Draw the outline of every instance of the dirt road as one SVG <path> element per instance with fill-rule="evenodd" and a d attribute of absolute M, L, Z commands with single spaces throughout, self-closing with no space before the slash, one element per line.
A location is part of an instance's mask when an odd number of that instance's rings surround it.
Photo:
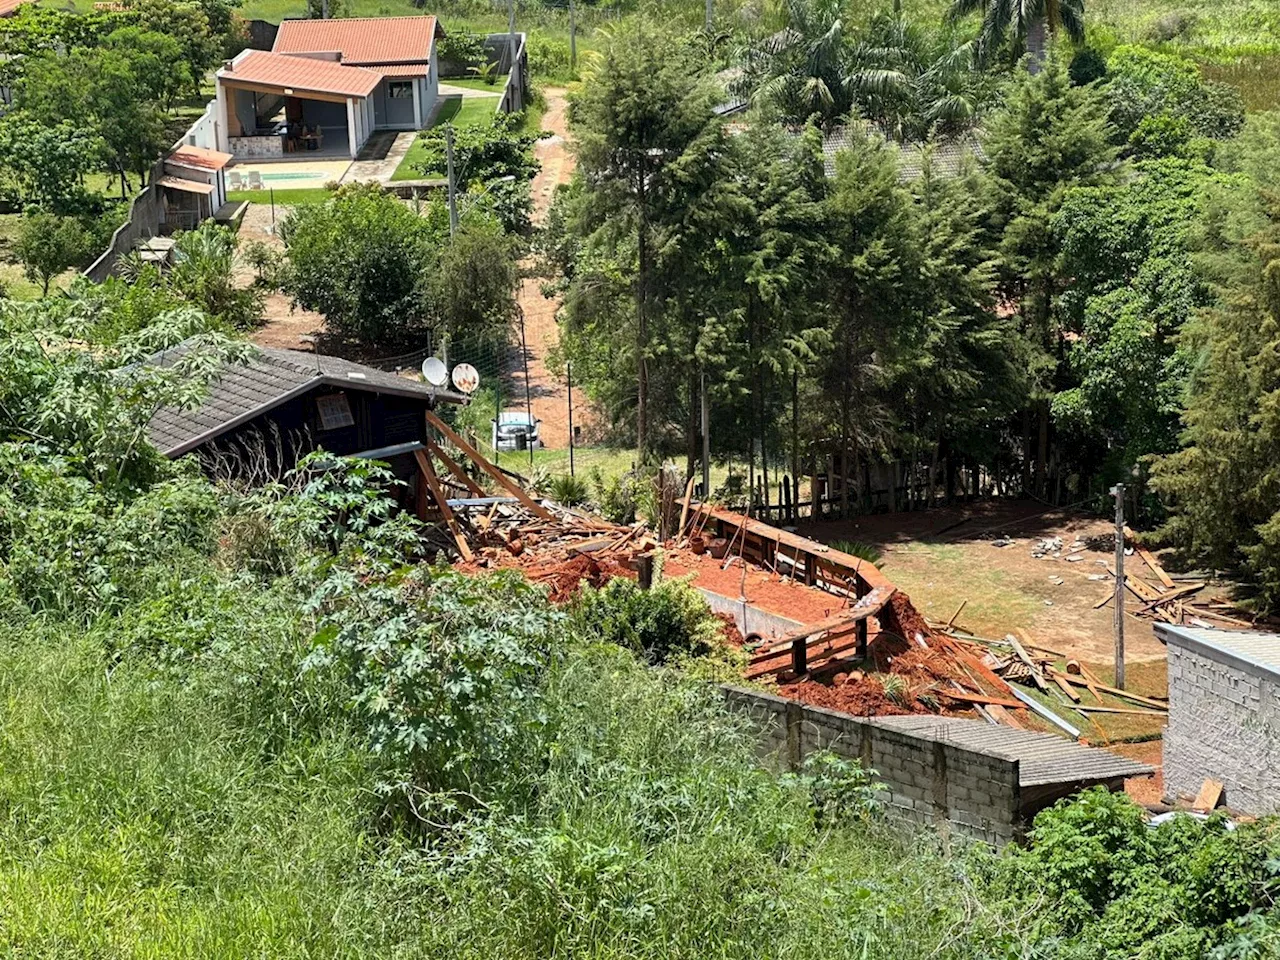
<path fill-rule="evenodd" d="M 540 431 L 544 445 L 555 450 L 568 447 L 568 385 L 554 375 L 547 365 L 548 355 L 558 342 L 558 330 L 555 317 L 560 298 L 545 298 L 540 291 L 544 278 L 528 277 L 522 281 L 518 298 L 524 317 L 532 413 L 543 422 Z M 553 135 L 540 141 L 535 145 L 535 155 L 541 167 L 532 184 L 533 216 L 535 224 L 543 224 L 550 207 L 556 187 L 570 179 L 574 169 L 574 158 L 568 142 L 565 89 L 545 88 L 543 92 L 548 105 L 541 125 Z M 582 394 L 575 394 L 574 426 L 587 426 L 589 419 Z"/>

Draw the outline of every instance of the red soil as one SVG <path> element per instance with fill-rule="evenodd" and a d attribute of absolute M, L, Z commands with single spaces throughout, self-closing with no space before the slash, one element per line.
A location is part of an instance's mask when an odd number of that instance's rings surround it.
<path fill-rule="evenodd" d="M 724 560 L 717 560 L 708 554 L 698 555 L 683 550 L 668 552 L 664 560 L 663 574 L 668 577 L 682 577 L 693 574 L 695 585 L 734 600 L 744 594 L 747 601 L 758 608 L 801 623 L 816 622 L 839 612 L 848 605 L 846 599 L 758 568 L 748 567 L 744 584 L 742 562 L 736 559 L 726 571 L 723 567 Z"/>

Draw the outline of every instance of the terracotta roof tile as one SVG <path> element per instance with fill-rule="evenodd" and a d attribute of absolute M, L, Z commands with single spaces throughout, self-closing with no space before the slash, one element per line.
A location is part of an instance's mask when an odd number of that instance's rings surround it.
<path fill-rule="evenodd" d="M 341 51 L 343 63 L 353 65 L 379 65 L 401 63 L 426 63 L 430 59 L 433 41 L 437 32 L 436 16 L 402 16 L 377 18 L 350 18 L 303 20 L 285 20 L 281 23 L 273 48 L 274 53 L 307 53 Z"/>
<path fill-rule="evenodd" d="M 226 166 L 234 157 L 230 154 L 215 150 L 189 145 L 182 145 L 166 158 L 166 162 L 185 167 L 206 170 L 219 170 Z"/>
<path fill-rule="evenodd" d="M 242 83 L 293 89 L 297 91 L 363 97 L 370 95 L 381 80 L 381 74 L 369 69 L 301 56 L 291 56 L 265 51 L 249 51 L 234 60 L 230 67 L 218 70 L 218 77 Z"/>

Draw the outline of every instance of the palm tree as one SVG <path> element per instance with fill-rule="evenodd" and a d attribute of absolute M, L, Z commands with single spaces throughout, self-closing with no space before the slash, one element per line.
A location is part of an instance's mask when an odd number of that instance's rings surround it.
<path fill-rule="evenodd" d="M 1006 39 L 1011 41 L 1015 52 L 1026 51 L 1032 58 L 1032 71 L 1036 70 L 1044 56 L 1046 32 L 1052 36 L 1063 30 L 1072 40 L 1079 42 L 1084 38 L 1084 19 L 1083 0 L 954 0 L 949 14 L 954 19 L 978 10 L 982 12 L 982 26 L 973 48 L 978 63 L 987 63 Z"/>

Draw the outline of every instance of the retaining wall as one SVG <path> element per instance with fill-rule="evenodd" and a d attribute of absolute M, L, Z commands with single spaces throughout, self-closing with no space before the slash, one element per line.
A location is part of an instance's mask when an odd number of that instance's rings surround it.
<path fill-rule="evenodd" d="M 1022 831 L 1019 761 L 985 754 L 947 742 L 943 733 L 906 732 L 892 728 L 883 718 L 857 718 L 768 694 L 728 685 L 721 687 L 729 703 L 754 721 L 760 733 L 760 752 L 765 759 L 778 767 L 796 769 L 810 753 L 825 749 L 876 771 L 881 797 L 888 813 L 897 819 L 979 839 L 997 846 L 1016 840 Z"/>
<path fill-rule="evenodd" d="M 1163 743 L 1163 771 L 1165 792 L 1168 797 L 1195 796 L 1206 777 L 1224 783 L 1224 802 L 1233 809 L 1258 815 L 1280 813 L 1280 684 L 1272 673 L 1208 648 L 1183 646 L 1172 631 L 1166 634 L 1170 711 Z"/>

